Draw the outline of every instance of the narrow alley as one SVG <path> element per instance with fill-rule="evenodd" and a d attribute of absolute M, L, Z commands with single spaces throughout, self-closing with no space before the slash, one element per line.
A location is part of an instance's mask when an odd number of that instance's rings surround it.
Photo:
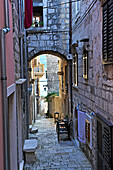
<path fill-rule="evenodd" d="M 84 154 L 78 146 L 71 141 L 62 139 L 58 142 L 54 120 L 53 118 L 49 118 L 47 119 L 43 117 L 39 118 L 33 126 L 38 128 L 38 132 L 34 134 L 30 134 L 30 138 L 35 138 L 37 139 L 38 147 L 36 151 L 36 160 L 34 163 L 30 164 L 25 164 L 25 170 L 46 170 L 50 169 L 67 170 L 76 170 L 74 169 L 81 170 L 91 170 L 91 166 L 89 162 Z"/>
<path fill-rule="evenodd" d="M 0 170 L 58 170 L 113 170 L 113 0 L 0 0 L 0 91 Z"/>

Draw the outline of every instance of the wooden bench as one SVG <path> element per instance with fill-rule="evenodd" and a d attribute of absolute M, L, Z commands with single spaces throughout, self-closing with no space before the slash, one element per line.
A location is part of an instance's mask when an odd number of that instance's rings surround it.
<path fill-rule="evenodd" d="M 56 129 L 58 137 L 58 142 L 60 138 L 61 133 L 62 134 L 67 134 L 68 135 L 68 139 L 70 139 L 70 123 L 66 120 L 58 120 L 57 122 Z"/>

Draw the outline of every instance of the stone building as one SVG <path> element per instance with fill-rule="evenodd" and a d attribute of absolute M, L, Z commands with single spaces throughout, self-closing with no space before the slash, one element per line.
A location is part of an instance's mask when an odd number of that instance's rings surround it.
<path fill-rule="evenodd" d="M 27 38 L 28 56 L 28 60 L 29 62 L 35 57 L 39 55 L 44 54 L 53 55 L 62 59 L 65 61 L 70 60 L 70 56 L 68 59 L 69 53 L 70 44 L 69 39 L 69 25 L 70 21 L 69 8 L 69 2 L 68 0 L 64 1 L 56 1 L 52 0 L 48 1 L 43 1 L 33 0 L 33 23 L 32 27 L 26 30 L 27 34 Z M 71 112 L 71 92 L 70 90 L 71 86 L 68 80 L 67 80 L 69 84 L 68 87 L 69 88 L 67 98 L 65 104 L 69 103 L 70 105 L 70 110 L 67 110 L 67 112 Z M 52 90 L 58 91 L 59 86 L 58 82 L 56 88 L 54 83 L 54 87 L 51 88 L 50 92 L 54 91 Z M 70 74 L 68 67 L 70 67 L 70 64 L 67 64 L 68 73 L 68 77 L 71 77 Z M 47 57 L 48 62 L 53 65 L 52 60 L 49 62 L 50 58 Z M 55 76 L 57 80 L 58 80 L 58 76 L 56 74 Z M 49 86 L 53 85 L 48 82 Z M 53 68 L 56 69 L 56 66 Z"/>
<path fill-rule="evenodd" d="M 17 138 L 15 142 L 17 151 L 16 156 L 12 153 L 15 158 L 13 158 L 13 163 L 14 165 L 11 166 L 10 169 L 22 169 L 23 167 L 24 162 L 23 149 L 24 142 L 25 140 L 28 136 L 28 111 L 27 92 L 27 84 L 26 77 L 27 79 L 26 72 L 26 61 L 27 63 L 25 56 L 25 48 L 24 29 L 24 12 L 23 14 L 24 8 L 24 1 L 22 0 L 18 1 L 12 0 L 11 2 L 11 6 L 12 14 L 9 15 L 13 18 L 12 19 L 11 24 L 13 25 L 13 29 L 12 36 L 13 40 L 12 47 L 13 45 L 14 64 L 15 88 L 15 99 L 14 99 L 16 103 L 15 108 L 16 106 L 15 113 L 15 117 L 16 115 L 15 121 L 16 125 L 15 126 L 16 136 Z M 14 130 L 14 127 L 13 127 L 12 128 L 12 134 Z M 16 159 L 15 164 L 14 161 L 15 159 Z M 13 166 L 16 164 L 16 167 Z M 13 123 L 12 121 L 12 127 L 13 125 Z M 12 136 L 12 140 L 13 142 L 13 138 Z"/>
<path fill-rule="evenodd" d="M 48 84 L 47 82 L 48 86 L 48 93 L 50 93 L 54 92 L 59 93 L 59 77 L 57 73 L 59 68 L 58 67 L 58 57 L 51 55 L 47 55 L 47 80 Z"/>
<path fill-rule="evenodd" d="M 24 70 L 23 65 L 22 59 L 23 61 L 23 33 L 24 29 L 22 12 L 24 7 L 23 6 L 23 0 L 18 1 L 14 1 L 4 0 L 6 1 L 1 1 L 0 20 L 1 20 L 0 25 L 0 61 L 0 77 L 1 75 L 0 82 L 0 131 L 0 169 L 2 170 L 6 169 L 7 170 L 9 169 L 14 170 L 21 169 L 23 165 L 23 146 L 25 137 L 27 137 L 26 124 L 26 100 L 24 96 L 26 96 L 25 86 L 22 84 L 25 83 L 26 79 L 24 79 L 25 75 L 23 74 Z"/>
<path fill-rule="evenodd" d="M 80 0 L 72 4 L 72 42 L 73 64 L 73 115 L 74 139 L 78 142 L 78 113 L 77 115 L 78 110 L 86 113 L 86 116 L 83 123 L 84 123 L 85 135 L 85 144 L 79 141 L 81 147 L 87 155 L 92 163 L 94 169 L 112 169 L 113 165 L 112 154 L 113 147 L 111 142 L 113 138 L 112 132 L 113 122 L 113 64 L 112 66 L 113 60 L 113 18 L 112 20 L 113 12 L 113 0 L 104 1 L 94 0 L 90 0 L 84 1 Z"/>

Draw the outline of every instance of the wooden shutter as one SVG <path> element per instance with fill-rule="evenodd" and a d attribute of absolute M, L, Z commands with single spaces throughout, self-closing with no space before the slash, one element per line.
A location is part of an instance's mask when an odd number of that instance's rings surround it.
<path fill-rule="evenodd" d="M 110 128 L 104 124 L 103 131 L 103 135 L 104 133 L 103 138 L 103 156 L 105 160 L 109 167 L 112 165 L 110 165 L 111 163 L 111 137 Z"/>
<path fill-rule="evenodd" d="M 107 61 L 107 3 L 103 8 L 103 57 L 104 61 Z"/>
<path fill-rule="evenodd" d="M 33 67 L 37 66 L 37 59 L 34 59 L 33 62 Z"/>
<path fill-rule="evenodd" d="M 106 64 L 113 63 L 113 2 L 112 0 L 108 0 L 110 1 L 106 1 L 108 2 L 104 4 L 103 9 L 103 63 Z"/>
<path fill-rule="evenodd" d="M 108 2 L 108 60 L 113 62 L 113 1 L 111 0 Z"/>
<path fill-rule="evenodd" d="M 84 50 L 83 57 L 83 75 L 84 79 L 87 79 L 88 77 L 88 51 L 86 50 Z"/>
<path fill-rule="evenodd" d="M 112 170 L 113 168 L 113 154 L 112 133 L 113 129 L 111 124 L 106 121 L 105 120 L 98 117 L 97 118 L 97 165 L 98 169 L 107 170 Z"/>

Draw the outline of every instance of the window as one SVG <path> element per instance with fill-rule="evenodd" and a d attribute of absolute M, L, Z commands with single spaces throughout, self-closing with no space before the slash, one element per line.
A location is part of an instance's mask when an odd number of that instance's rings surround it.
<path fill-rule="evenodd" d="M 75 14 L 77 14 L 80 10 L 80 1 L 76 1 L 78 2 L 75 2 Z"/>
<path fill-rule="evenodd" d="M 43 64 L 39 64 L 38 67 L 38 72 L 44 72 L 44 65 Z"/>
<path fill-rule="evenodd" d="M 33 59 L 32 64 L 33 67 L 37 66 L 37 59 Z"/>
<path fill-rule="evenodd" d="M 86 118 L 85 123 L 85 134 L 86 140 L 89 144 L 90 142 L 90 123 Z"/>
<path fill-rule="evenodd" d="M 78 55 L 76 53 L 75 56 L 73 58 L 73 65 L 74 75 L 73 80 L 74 78 L 73 83 L 74 81 L 74 86 L 77 86 L 78 84 Z"/>
<path fill-rule="evenodd" d="M 113 63 L 113 2 L 112 0 L 108 0 L 103 6 L 103 64 L 108 64 Z"/>
<path fill-rule="evenodd" d="M 33 27 L 43 27 L 43 7 L 41 6 L 35 7 L 37 6 L 33 7 Z"/>
<path fill-rule="evenodd" d="M 88 79 L 88 51 L 84 49 L 83 56 L 83 77 L 84 79 Z"/>

